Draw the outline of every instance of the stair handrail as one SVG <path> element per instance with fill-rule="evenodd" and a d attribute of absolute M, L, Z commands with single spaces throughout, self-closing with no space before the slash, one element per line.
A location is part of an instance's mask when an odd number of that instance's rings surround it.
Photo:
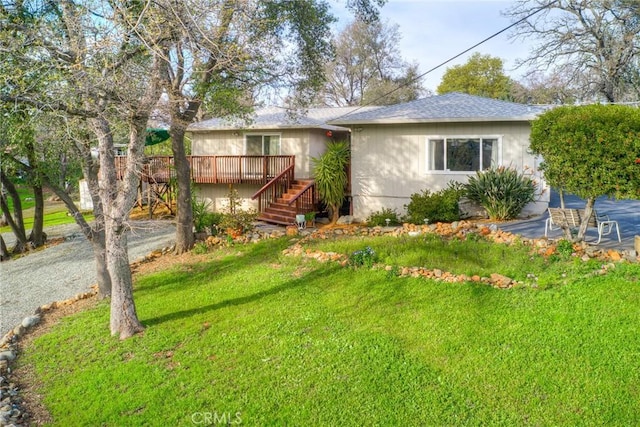
<path fill-rule="evenodd" d="M 294 169 L 295 165 L 290 165 L 261 188 L 250 198 L 254 200 L 257 198 L 268 189 L 272 186 L 273 186 L 284 176 Z"/>
<path fill-rule="evenodd" d="M 252 196 L 252 200 L 258 199 L 258 211 L 261 212 L 263 211 L 263 194 L 269 190 L 273 188 L 272 200 L 275 200 L 275 198 L 280 197 L 275 194 L 277 190 L 276 186 L 281 182 L 287 182 L 286 186 L 288 188 L 294 177 L 295 164 L 291 164 L 261 188 Z M 268 204 L 270 203 L 269 199 L 264 201 Z"/>
<path fill-rule="evenodd" d="M 312 187 L 315 186 L 315 181 L 311 181 L 297 193 L 297 195 L 292 198 L 288 203 L 289 207 L 290 206 L 295 202 L 308 190 Z"/>

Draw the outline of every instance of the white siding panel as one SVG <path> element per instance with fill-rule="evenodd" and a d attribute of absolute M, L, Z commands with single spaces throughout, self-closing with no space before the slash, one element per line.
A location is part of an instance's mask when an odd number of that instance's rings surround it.
<path fill-rule="evenodd" d="M 446 187 L 450 181 L 466 182 L 470 174 L 464 173 L 428 173 L 426 161 L 426 141 L 428 136 L 500 136 L 502 143 L 502 165 L 514 167 L 521 171 L 525 170 L 534 173 L 536 180 L 541 181 L 535 157 L 528 153 L 529 135 L 530 129 L 528 123 L 451 123 L 374 126 L 362 126 L 361 130 L 352 132 L 352 195 L 354 216 L 362 221 L 373 212 L 386 208 L 396 209 L 401 214 L 406 212 L 405 205 L 409 203 L 411 194 L 427 189 L 437 191 Z M 548 197 L 548 191 L 541 197 L 541 203 L 526 207 L 525 213 L 536 214 L 545 210 Z"/>
<path fill-rule="evenodd" d="M 204 200 L 210 203 L 209 207 L 210 211 L 223 212 L 228 205 L 229 185 L 205 184 L 199 184 L 196 193 L 196 197 L 200 200 Z M 245 210 L 252 209 L 258 209 L 258 204 L 257 200 L 252 200 L 251 197 L 261 186 L 244 184 L 236 184 L 232 187 L 237 190 L 241 199 L 241 208 Z"/>

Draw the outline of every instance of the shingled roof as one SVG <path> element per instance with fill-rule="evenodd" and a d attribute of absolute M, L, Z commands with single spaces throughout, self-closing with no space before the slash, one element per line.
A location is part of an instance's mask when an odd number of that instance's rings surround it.
<path fill-rule="evenodd" d="M 262 109 L 256 110 L 252 116 L 246 120 L 238 118 L 234 119 L 214 118 L 195 123 L 189 126 L 188 130 L 196 132 L 200 131 L 225 130 L 278 129 L 313 128 L 327 130 L 348 130 L 342 127 L 327 123 L 330 121 L 342 117 L 360 107 L 342 107 L 310 108 L 306 111 L 298 112 L 278 107 L 269 107 Z M 363 112 L 379 107 L 365 107 Z"/>
<path fill-rule="evenodd" d="M 360 110 L 328 122 L 333 125 L 378 124 L 436 122 L 470 122 L 493 121 L 526 121 L 535 119 L 537 115 L 543 112 L 543 108 L 454 92 L 442 95 L 429 97 L 405 103 L 371 109 L 366 111 Z"/>

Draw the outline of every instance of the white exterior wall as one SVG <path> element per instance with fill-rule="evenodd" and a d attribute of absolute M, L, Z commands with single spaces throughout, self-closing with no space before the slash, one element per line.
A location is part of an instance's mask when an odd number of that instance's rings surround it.
<path fill-rule="evenodd" d="M 359 220 L 365 220 L 371 213 L 386 208 L 396 209 L 400 215 L 406 213 L 405 205 L 410 202 L 410 195 L 426 189 L 437 191 L 446 187 L 450 181 L 466 182 L 475 172 L 427 171 L 427 138 L 436 136 L 445 137 L 465 137 L 478 136 L 497 137 L 501 140 L 499 159 L 501 165 L 514 167 L 521 171 L 531 172 L 540 184 L 543 191 L 538 196 L 539 202 L 528 205 L 523 212 L 523 216 L 542 214 L 547 207 L 549 199 L 549 192 L 539 172 L 537 159 L 528 152 L 530 127 L 528 123 L 520 122 L 502 122 L 498 123 L 448 123 L 356 126 L 352 134 L 352 197 L 353 215 Z"/>
<path fill-rule="evenodd" d="M 199 200 L 203 200 L 209 203 L 208 209 L 211 211 L 224 212 L 228 204 L 229 184 L 198 184 L 196 192 L 196 196 Z M 241 200 L 241 207 L 243 210 L 258 209 L 258 201 L 250 198 L 256 191 L 260 189 L 260 186 L 247 184 L 233 184 L 233 188 L 237 190 Z"/>

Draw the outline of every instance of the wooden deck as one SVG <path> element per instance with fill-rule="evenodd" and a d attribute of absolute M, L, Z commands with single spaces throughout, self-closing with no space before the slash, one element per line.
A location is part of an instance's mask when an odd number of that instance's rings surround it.
<path fill-rule="evenodd" d="M 225 156 L 188 156 L 191 170 L 191 178 L 194 183 L 201 184 L 251 184 L 264 185 L 295 163 L 295 156 L 291 155 L 271 156 Z M 145 182 L 156 183 L 168 183 L 175 175 L 172 156 L 150 156 L 147 160 L 142 171 L 141 179 Z M 115 158 L 118 174 L 118 179 L 122 178 L 126 163 L 126 156 L 120 156 Z"/>

